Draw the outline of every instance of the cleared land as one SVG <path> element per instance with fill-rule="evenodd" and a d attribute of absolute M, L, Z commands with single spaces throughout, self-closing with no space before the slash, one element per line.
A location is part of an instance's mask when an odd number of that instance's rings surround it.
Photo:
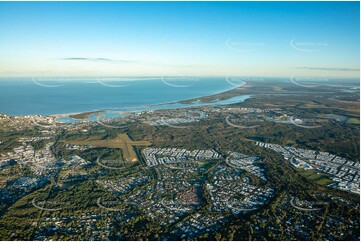
<path fill-rule="evenodd" d="M 83 140 L 65 140 L 62 142 L 75 145 L 86 145 L 98 147 L 116 148 L 120 148 L 121 149 L 123 154 L 123 158 L 127 161 L 134 161 L 134 162 L 138 161 L 138 158 L 135 151 L 134 150 L 133 146 L 147 146 L 151 145 L 151 142 L 147 141 L 135 141 L 131 140 L 127 134 L 120 134 L 114 139 L 110 139 L 102 140 L 96 139 L 93 137 Z"/>

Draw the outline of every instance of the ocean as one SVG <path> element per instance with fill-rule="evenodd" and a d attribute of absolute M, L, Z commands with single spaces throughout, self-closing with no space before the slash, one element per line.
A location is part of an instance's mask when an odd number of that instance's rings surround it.
<path fill-rule="evenodd" d="M 105 78 L 101 79 L 91 78 L 59 78 L 53 79 L 39 78 L 35 79 L 31 78 L 0 78 L 0 113 L 19 116 L 30 115 L 47 115 L 64 114 L 105 110 L 124 111 L 145 110 L 171 108 L 180 108 L 192 106 L 208 105 L 202 103 L 180 104 L 175 102 L 207 96 L 227 91 L 244 84 L 242 80 L 231 80 L 227 78 L 193 78 L 189 77 L 181 78 L 166 77 L 162 78 Z M 239 96 L 225 100 L 213 102 L 212 105 L 230 104 L 244 101 L 250 96 Z"/>

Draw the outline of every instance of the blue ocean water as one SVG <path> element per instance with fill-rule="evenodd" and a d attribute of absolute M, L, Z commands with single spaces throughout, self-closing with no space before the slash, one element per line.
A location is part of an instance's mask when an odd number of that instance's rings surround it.
<path fill-rule="evenodd" d="M 12 115 L 48 115 L 95 111 L 100 110 L 113 110 L 122 111 L 145 110 L 165 108 L 173 108 L 189 106 L 196 106 L 203 105 L 198 103 L 188 104 L 180 104 L 160 105 L 163 104 L 185 100 L 220 93 L 232 89 L 237 85 L 243 85 L 242 81 L 229 83 L 226 78 L 141 78 L 123 79 L 119 78 L 105 79 L 86 78 L 80 79 L 61 78 L 53 79 L 40 78 L 36 79 L 28 78 L 0 78 L 0 113 Z M 244 96 L 234 98 L 213 103 L 214 105 L 221 104 L 226 104 L 244 101 L 248 97 Z"/>

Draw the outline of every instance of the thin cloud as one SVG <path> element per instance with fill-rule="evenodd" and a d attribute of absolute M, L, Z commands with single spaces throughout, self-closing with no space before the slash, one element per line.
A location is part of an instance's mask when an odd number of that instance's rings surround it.
<path fill-rule="evenodd" d="M 346 68 L 326 68 L 310 67 L 296 67 L 296 69 L 300 69 L 313 70 L 330 71 L 347 71 L 351 72 L 360 71 L 360 69 Z"/>
<path fill-rule="evenodd" d="M 191 64 L 183 65 L 171 64 L 167 64 L 152 62 L 140 61 L 124 60 L 105 58 L 95 58 L 75 57 L 69 57 L 67 58 L 63 58 L 60 60 L 67 61 L 84 61 L 101 62 L 120 63 L 127 64 L 134 63 L 146 65 L 150 66 L 169 67 L 189 68 L 193 68 L 198 66 L 195 65 L 189 65 Z"/>
<path fill-rule="evenodd" d="M 104 58 L 94 58 L 76 57 L 70 57 L 68 58 L 63 58 L 60 60 L 69 61 L 85 61 L 102 62 L 109 62 L 126 63 L 134 63 L 137 61 L 123 60 L 114 59 Z"/>

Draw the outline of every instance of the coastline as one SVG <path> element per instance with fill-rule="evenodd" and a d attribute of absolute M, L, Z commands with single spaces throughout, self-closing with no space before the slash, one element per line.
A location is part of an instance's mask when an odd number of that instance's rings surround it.
<path fill-rule="evenodd" d="M 172 109 L 185 108 L 200 107 L 231 99 L 240 96 L 247 99 L 252 97 L 248 95 L 241 95 L 237 92 L 250 86 L 248 82 L 244 81 L 244 84 L 235 87 L 229 90 L 214 94 L 183 100 L 164 103 L 147 105 L 139 107 L 140 109 L 134 106 L 134 110 L 130 110 L 126 111 L 106 109 L 92 111 L 86 112 L 80 112 L 64 114 L 47 115 L 55 118 L 57 122 L 66 122 L 58 119 L 71 119 L 76 122 L 77 121 L 82 121 L 86 122 L 95 120 L 88 120 L 94 115 L 98 116 L 102 114 L 104 118 L 104 112 L 116 113 L 120 115 L 126 114 L 130 114 L 136 112 L 141 112 L 155 110 L 167 110 Z M 158 107 L 172 106 L 181 105 L 185 105 L 188 107 L 176 107 L 156 108 Z M 73 118 L 70 116 L 83 116 L 87 118 L 81 119 L 77 118 Z M 244 99 L 239 102 L 245 101 Z M 226 103 L 222 105 L 227 105 Z"/>
<path fill-rule="evenodd" d="M 2 113 L 9 116 L 17 117 L 34 116 L 38 116 L 49 117 L 53 118 L 58 122 L 65 122 L 58 119 L 70 119 L 76 122 L 87 121 L 91 121 L 90 118 L 94 116 L 104 115 L 105 112 L 109 113 L 118 114 L 119 116 L 130 113 L 147 111 L 165 109 L 172 109 L 192 107 L 198 107 L 212 104 L 217 105 L 216 102 L 225 100 L 239 96 L 247 96 L 237 92 L 248 87 L 249 83 L 244 80 L 244 83 L 228 90 L 222 91 L 219 93 L 182 100 L 163 103 L 153 104 L 141 106 L 137 106 L 130 110 L 122 110 L 102 109 L 85 111 L 53 114 L 47 115 L 36 114 L 32 115 L 10 115 Z M 248 97 L 244 97 L 247 99 Z"/>
<path fill-rule="evenodd" d="M 240 95 L 236 91 L 244 90 L 244 89 L 249 87 L 250 86 L 248 82 L 247 81 L 243 81 L 246 82 L 242 85 L 237 86 L 234 88 L 230 90 L 223 92 L 211 95 L 185 100 L 177 102 L 183 104 L 188 104 L 196 102 L 206 103 L 210 103 L 215 101 L 219 101 L 229 99 Z"/>

